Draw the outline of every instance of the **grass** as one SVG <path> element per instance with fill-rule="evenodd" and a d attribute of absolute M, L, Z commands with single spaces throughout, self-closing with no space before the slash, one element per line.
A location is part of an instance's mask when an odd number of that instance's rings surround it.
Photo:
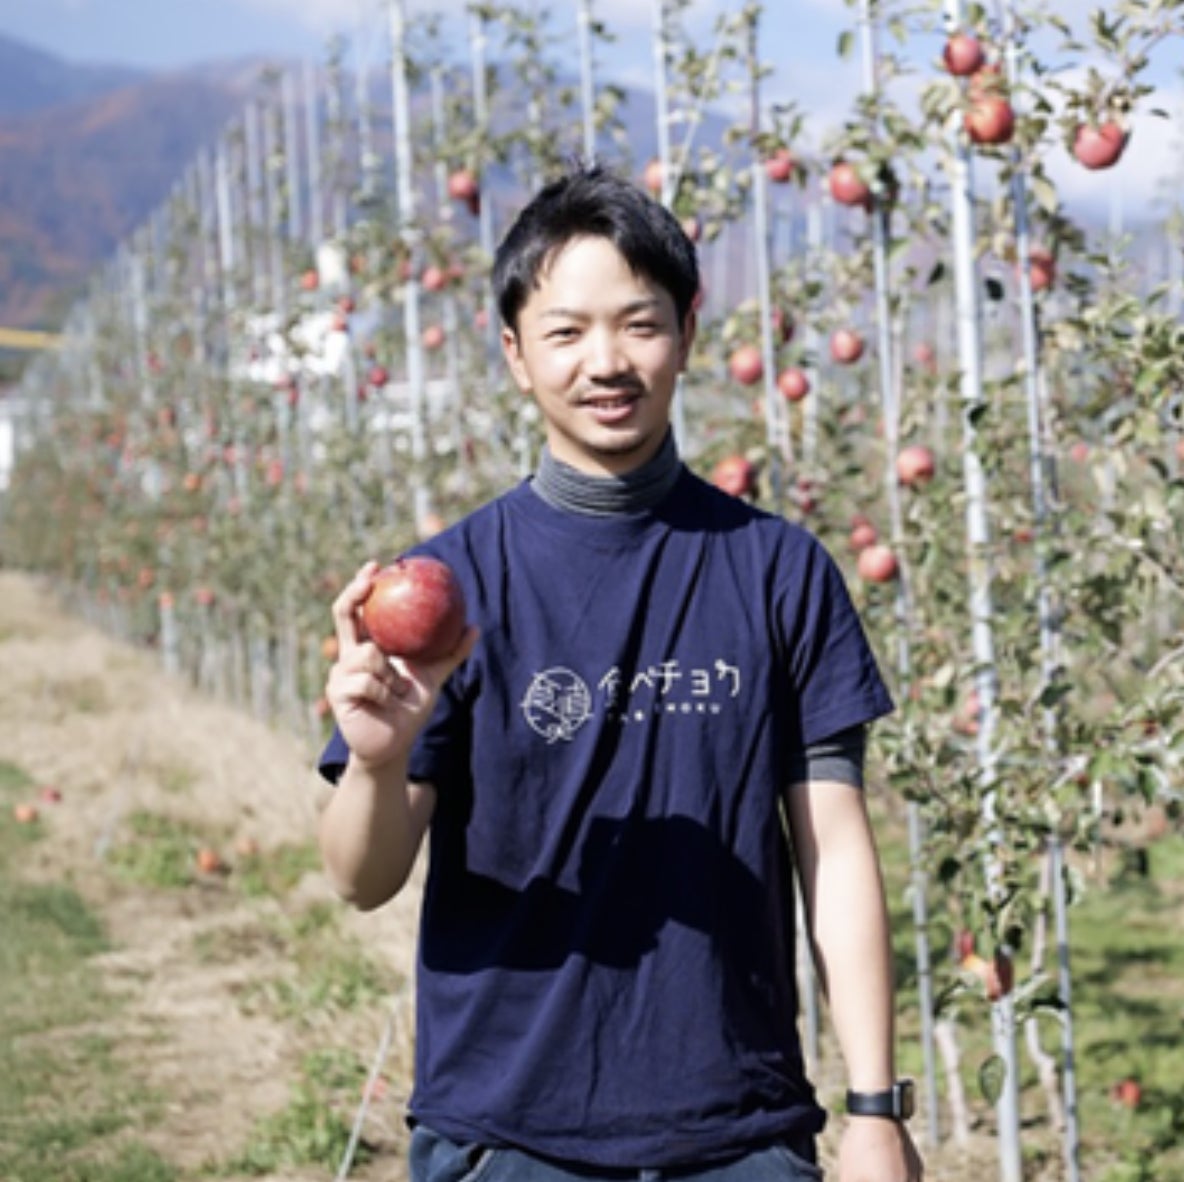
<path fill-rule="evenodd" d="M 17 872 L 20 857 L 40 834 L 39 826 L 16 825 L 10 818 L 10 806 L 33 782 L 19 767 L 0 761 L 0 799 L 6 807 L 0 825 L 0 913 L 4 918 L 4 936 L 0 943 L 0 1125 L 0 1177 L 15 1182 L 173 1182 L 176 1173 L 152 1151 L 136 1141 L 136 1128 L 148 1126 L 158 1108 L 157 1101 L 124 1075 L 115 1047 L 97 1031 L 121 1002 L 96 986 L 89 959 L 108 948 L 102 924 L 73 890 L 59 884 L 22 883 Z"/>
<path fill-rule="evenodd" d="M 127 820 L 128 837 L 110 850 L 107 861 L 118 877 L 130 884 L 155 889 L 180 889 L 190 886 L 198 877 L 195 858 L 199 849 L 206 847 L 216 848 L 225 835 L 215 833 L 210 829 L 146 811 L 136 811 Z"/>
<path fill-rule="evenodd" d="M 367 1074 L 366 1065 L 355 1056 L 343 1051 L 319 1051 L 305 1057 L 300 1078 L 293 1086 L 288 1104 L 278 1112 L 259 1121 L 243 1149 L 221 1163 L 209 1163 L 209 1168 L 221 1174 L 264 1175 L 304 1166 L 319 1166 L 334 1171 L 342 1160 L 350 1139 L 350 1113 L 345 1111 L 345 1104 L 356 1105 Z M 355 1162 L 362 1163 L 370 1158 L 370 1149 L 361 1141 L 355 1151 Z"/>
<path fill-rule="evenodd" d="M 284 974 L 256 983 L 239 999 L 248 1010 L 261 1005 L 278 1018 L 299 1025 L 320 1025 L 329 1011 L 349 1012 L 380 1002 L 392 989 L 391 971 L 368 954 L 358 941 L 339 928 L 337 906 L 317 902 L 292 917 L 286 917 L 269 931 L 283 949 Z"/>
<path fill-rule="evenodd" d="M 137 1139 L 158 1117 L 166 1099 L 142 1089 L 121 1057 L 121 1047 L 105 1034 L 124 999 L 98 986 L 89 960 L 109 947 L 102 923 L 75 891 L 59 884 L 34 884 L 20 880 L 20 859 L 43 834 L 40 825 L 19 825 L 11 816 L 11 804 L 27 797 L 35 783 L 21 768 L 0 760 L 0 911 L 4 925 L 0 951 L 0 1178 L 10 1182 L 176 1182 L 187 1176 Z M 383 970 L 337 927 L 338 908 L 316 903 L 290 916 L 243 921 L 230 937 L 211 934 L 197 952 L 212 960 L 267 951 L 295 971 L 267 984 L 267 1003 L 280 1017 L 306 1026 L 332 1009 L 350 1010 L 385 997 L 390 984 Z M 348 1144 L 351 1122 L 367 1066 L 348 1050 L 326 1049 L 309 1052 L 285 1108 L 258 1121 L 246 1143 L 220 1163 L 208 1163 L 202 1176 L 231 1173 L 260 1175 L 305 1166 L 336 1168 Z M 199 828 L 145 812 L 129 818 L 130 840 L 112 851 L 108 864 L 120 879 L 153 890 L 181 890 L 194 884 L 193 852 L 210 835 Z M 231 880 L 248 897 L 283 893 L 316 863 L 315 848 L 295 845 L 244 859 Z M 357 1161 L 367 1159 L 365 1144 L 357 1149 Z"/>
<path fill-rule="evenodd" d="M 1184 1182 L 1184 1098 L 1180 1064 L 1184 1056 L 1184 836 L 1163 837 L 1151 849 L 1147 877 L 1132 874 L 1116 862 L 1108 881 L 1089 884 L 1069 913 L 1081 1173 L 1090 1182 Z M 881 831 L 901 986 L 898 1050 L 902 1071 L 921 1077 L 922 1061 L 916 991 L 911 903 L 906 896 L 907 850 L 899 834 Z M 1026 1177 L 1061 1177 L 1061 1144 L 1049 1122 L 1044 1097 L 1021 1033 L 1018 1044 L 1021 1073 L 1021 1142 L 1026 1158 Z M 963 1082 L 974 1120 L 993 1129 L 994 1109 L 980 1087 L 979 1074 L 992 1055 L 988 1002 L 969 992 L 959 1000 Z M 1051 1009 L 1039 1018 L 1042 1046 L 1055 1057 L 1061 1058 L 1061 1024 Z M 1129 1077 L 1138 1080 L 1142 1098 L 1133 1110 L 1116 1101 L 1115 1084 Z M 936 918 L 932 954 L 936 962 L 945 955 L 950 935 Z M 939 987 L 951 974 L 944 963 L 935 965 Z M 939 1095 L 946 1091 L 939 1066 Z M 1017 984 L 1023 976 L 1017 963 Z"/>

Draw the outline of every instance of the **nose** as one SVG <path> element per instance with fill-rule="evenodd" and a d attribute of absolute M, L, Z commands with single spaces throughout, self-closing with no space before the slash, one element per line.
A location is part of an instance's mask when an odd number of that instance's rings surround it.
<path fill-rule="evenodd" d="M 585 363 L 589 376 L 602 380 L 615 377 L 628 369 L 628 364 L 621 350 L 617 334 L 608 326 L 594 328 L 587 335 L 587 351 Z"/>

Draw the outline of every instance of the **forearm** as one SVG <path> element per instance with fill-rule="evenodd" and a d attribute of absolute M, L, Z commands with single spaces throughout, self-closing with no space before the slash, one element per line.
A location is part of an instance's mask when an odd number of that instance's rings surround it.
<path fill-rule="evenodd" d="M 804 794 L 796 808 L 795 837 L 816 967 L 826 996 L 848 1073 L 849 1087 L 859 1091 L 875 1091 L 889 1087 L 895 1078 L 893 965 L 883 884 L 874 839 L 861 790 L 837 783 L 798 785 L 792 792 Z"/>
<path fill-rule="evenodd" d="M 411 872 L 427 822 L 428 789 L 408 784 L 406 758 L 398 759 L 374 768 L 351 758 L 321 814 L 318 835 L 323 861 L 334 887 L 343 898 L 366 911 L 387 902 L 402 888 Z"/>

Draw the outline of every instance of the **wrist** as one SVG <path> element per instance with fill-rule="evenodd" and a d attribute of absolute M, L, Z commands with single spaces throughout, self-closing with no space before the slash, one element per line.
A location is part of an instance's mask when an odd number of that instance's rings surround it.
<path fill-rule="evenodd" d="M 846 1106 L 848 1114 L 853 1117 L 884 1119 L 899 1122 L 907 1121 L 913 1114 L 915 1106 L 915 1091 L 912 1079 L 904 1078 L 895 1081 L 887 1088 L 866 1090 L 848 1089 L 846 1096 Z"/>
<path fill-rule="evenodd" d="M 355 777 L 369 781 L 379 788 L 383 788 L 393 783 L 397 784 L 404 783 L 406 779 L 407 753 L 403 752 L 373 757 L 364 757 L 355 752 L 351 752 L 347 769 Z"/>

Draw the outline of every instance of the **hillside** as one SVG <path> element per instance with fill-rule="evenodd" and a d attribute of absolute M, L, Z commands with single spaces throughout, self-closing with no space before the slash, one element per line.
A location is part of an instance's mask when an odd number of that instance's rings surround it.
<path fill-rule="evenodd" d="M 97 95 L 135 82 L 143 77 L 143 72 L 128 67 L 77 63 L 71 63 L 19 41 L 0 35 L 0 118 L 6 119 Z"/>
<path fill-rule="evenodd" d="M 259 68 L 255 65 L 219 66 L 158 75 L 142 75 L 135 71 L 70 64 L 10 40 L 0 40 L 0 324 L 22 327 L 55 326 L 81 284 L 114 247 L 158 205 L 202 145 L 212 141 L 241 103 Z"/>

